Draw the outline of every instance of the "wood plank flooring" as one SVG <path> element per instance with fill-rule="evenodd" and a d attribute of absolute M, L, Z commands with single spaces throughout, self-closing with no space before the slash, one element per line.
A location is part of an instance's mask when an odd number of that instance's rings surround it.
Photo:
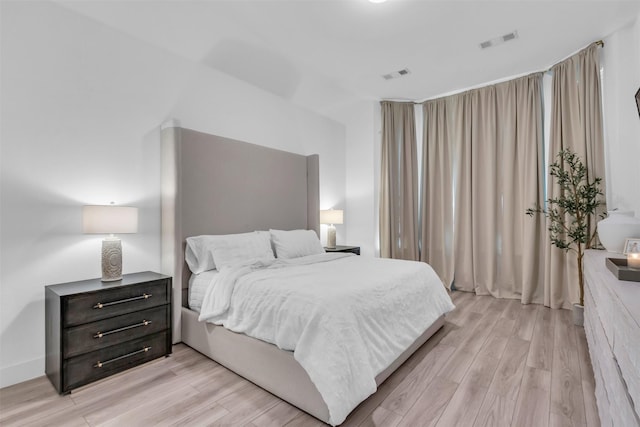
<path fill-rule="evenodd" d="M 594 379 L 583 329 L 572 325 L 570 311 L 553 310 L 537 305 L 522 305 L 516 301 L 455 292 L 451 296 L 458 308 L 448 315 L 446 325 L 439 331 L 347 418 L 343 426 L 435 426 L 440 427 L 473 426 L 599 426 L 594 394 Z M 252 427 L 275 426 L 324 426 L 319 421 L 238 376 L 186 346 L 175 345 L 172 357 L 160 359 L 74 391 L 70 395 L 58 396 L 45 376 L 0 390 L 0 425 L 55 426 L 168 426 L 239 425 Z"/>

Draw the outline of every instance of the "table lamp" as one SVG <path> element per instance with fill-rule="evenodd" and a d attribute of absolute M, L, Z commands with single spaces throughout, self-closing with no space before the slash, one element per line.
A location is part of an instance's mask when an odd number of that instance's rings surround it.
<path fill-rule="evenodd" d="M 343 224 L 343 210 L 320 210 L 320 224 L 328 224 L 327 237 L 327 248 L 336 248 L 336 231 L 335 224 Z"/>
<path fill-rule="evenodd" d="M 134 207 L 130 207 L 109 205 L 89 205 L 83 207 L 83 233 L 88 234 L 110 234 L 102 242 L 102 282 L 118 281 L 122 279 L 122 248 L 120 239 L 113 234 L 132 233 L 137 233 L 138 221 L 138 209 Z"/>

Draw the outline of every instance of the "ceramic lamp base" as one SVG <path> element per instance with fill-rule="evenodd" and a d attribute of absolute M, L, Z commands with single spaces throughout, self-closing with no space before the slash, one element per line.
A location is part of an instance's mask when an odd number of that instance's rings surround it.
<path fill-rule="evenodd" d="M 329 225 L 327 231 L 327 242 L 326 244 L 327 248 L 335 248 L 336 246 L 336 229 L 334 225 Z"/>
<path fill-rule="evenodd" d="M 117 238 L 108 238 L 103 240 L 102 245 L 102 281 L 104 282 L 117 281 L 122 279 L 122 251 L 121 240 Z"/>

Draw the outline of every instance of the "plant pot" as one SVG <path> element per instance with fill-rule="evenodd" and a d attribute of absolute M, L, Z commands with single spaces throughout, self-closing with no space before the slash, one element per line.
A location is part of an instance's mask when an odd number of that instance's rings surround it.
<path fill-rule="evenodd" d="M 599 239 L 602 244 L 608 252 L 621 253 L 623 252 L 625 241 L 628 238 L 640 237 L 640 219 L 634 217 L 634 211 L 608 211 L 608 217 L 598 222 L 597 227 Z"/>
<path fill-rule="evenodd" d="M 577 304 L 573 304 L 573 311 L 572 309 L 573 317 L 573 321 L 574 325 L 579 326 L 583 326 L 584 320 L 584 306 Z"/>

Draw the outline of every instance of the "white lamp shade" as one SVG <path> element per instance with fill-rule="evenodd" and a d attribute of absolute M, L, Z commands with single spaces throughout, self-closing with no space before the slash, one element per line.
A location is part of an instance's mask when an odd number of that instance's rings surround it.
<path fill-rule="evenodd" d="M 137 233 L 138 223 L 138 209 L 133 207 L 102 205 L 89 205 L 83 207 L 83 233 L 90 234 L 112 234 Z"/>
<path fill-rule="evenodd" d="M 343 224 L 343 210 L 320 210 L 320 224 Z"/>

